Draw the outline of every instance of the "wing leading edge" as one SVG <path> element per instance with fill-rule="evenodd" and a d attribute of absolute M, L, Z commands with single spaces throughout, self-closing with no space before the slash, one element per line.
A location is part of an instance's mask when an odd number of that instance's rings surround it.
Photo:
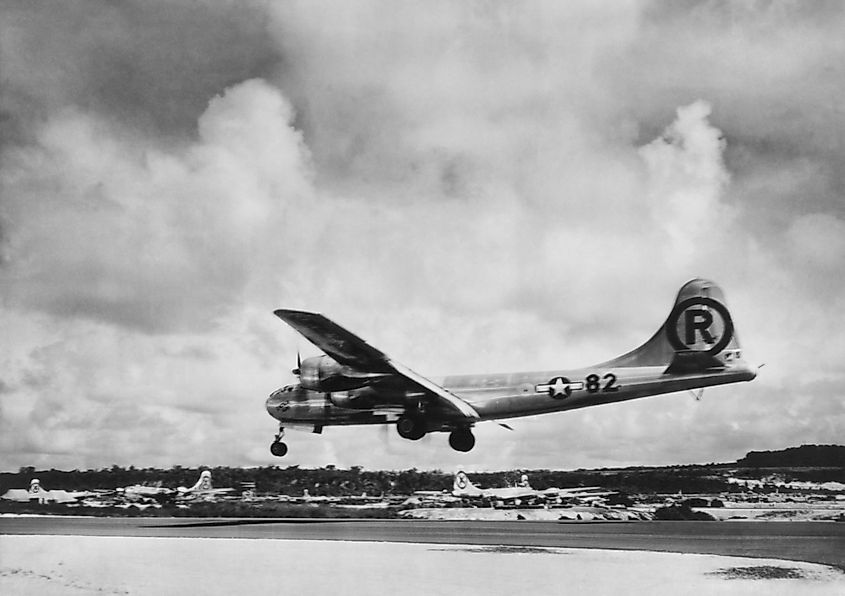
<path fill-rule="evenodd" d="M 470 404 L 441 386 L 416 373 L 404 365 L 394 360 L 359 337 L 319 313 L 281 309 L 273 313 L 333 359 L 343 365 L 350 366 L 363 372 L 383 373 L 388 372 L 397 374 L 435 398 L 440 404 L 458 412 L 460 416 L 471 421 L 479 419 L 479 414 Z"/>

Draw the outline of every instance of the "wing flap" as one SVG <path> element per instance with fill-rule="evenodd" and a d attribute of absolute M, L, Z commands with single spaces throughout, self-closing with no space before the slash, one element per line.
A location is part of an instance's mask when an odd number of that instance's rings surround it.
<path fill-rule="evenodd" d="M 398 373 L 438 397 L 444 402 L 460 412 L 463 417 L 472 420 L 476 420 L 480 418 L 478 413 L 468 402 L 453 394 L 441 386 L 429 380 L 394 360 L 390 360 L 389 363 L 394 369 Z"/>

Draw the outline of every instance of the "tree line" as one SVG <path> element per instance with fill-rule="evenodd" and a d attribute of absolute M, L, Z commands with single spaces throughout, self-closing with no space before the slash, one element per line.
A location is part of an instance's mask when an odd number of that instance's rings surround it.
<path fill-rule="evenodd" d="M 176 466 L 166 469 L 116 466 L 95 470 L 37 470 L 32 467 L 24 467 L 15 472 L 0 473 L 0 492 L 13 488 L 26 488 L 32 478 L 38 478 L 45 488 L 75 490 L 112 489 L 137 484 L 173 488 L 193 485 L 202 470 L 211 470 L 215 487 L 253 488 L 257 493 L 301 496 L 306 489 L 311 496 L 358 496 L 365 493 L 370 496 L 406 495 L 418 491 L 451 491 L 454 473 L 435 470 L 368 471 L 359 466 L 343 469 L 330 465 L 314 469 L 291 466 L 286 467 L 272 466 L 249 468 L 213 466 L 188 467 Z M 477 486 L 498 487 L 518 485 L 522 474 L 527 474 L 532 487 L 540 490 L 552 487 L 598 486 L 626 493 L 707 493 L 734 492 L 744 489 L 726 481 L 729 475 L 758 479 L 772 473 L 768 468 L 778 463 L 782 469 L 779 473 L 787 479 L 822 481 L 845 481 L 845 447 L 805 445 L 776 452 L 751 452 L 734 464 L 717 464 L 565 471 L 545 469 L 471 473 L 470 478 Z M 811 465 L 811 470 L 791 469 Z"/>

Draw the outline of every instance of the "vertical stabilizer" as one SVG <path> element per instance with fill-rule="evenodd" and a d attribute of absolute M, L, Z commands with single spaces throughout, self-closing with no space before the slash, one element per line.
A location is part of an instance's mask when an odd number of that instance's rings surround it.
<path fill-rule="evenodd" d="M 195 491 L 207 491 L 212 489 L 211 476 L 211 472 L 207 470 L 201 472 L 200 476 L 196 483 L 188 490 Z"/>
<path fill-rule="evenodd" d="M 50 491 L 48 491 L 41 486 L 39 479 L 32 479 L 30 485 L 28 492 L 28 498 L 30 502 L 35 501 L 39 503 L 44 503 L 51 499 Z"/>
<path fill-rule="evenodd" d="M 212 490 L 211 472 L 207 470 L 201 472 L 200 476 L 196 483 L 191 488 L 180 487 L 177 489 L 179 493 L 192 492 L 200 492 Z"/>
<path fill-rule="evenodd" d="M 453 482 L 453 496 L 464 497 L 477 497 L 482 495 L 482 491 L 472 483 L 463 471 L 458 471 Z"/>
<path fill-rule="evenodd" d="M 666 373 L 681 373 L 730 367 L 742 357 L 732 318 L 726 304 L 723 292 L 714 282 L 702 279 L 693 279 L 682 286 L 677 296 L 673 307 L 666 321 L 650 339 L 637 348 L 598 366 L 666 366 Z"/>

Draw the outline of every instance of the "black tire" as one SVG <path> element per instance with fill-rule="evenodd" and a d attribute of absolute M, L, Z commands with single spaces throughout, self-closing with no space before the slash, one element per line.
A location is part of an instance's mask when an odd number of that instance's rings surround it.
<path fill-rule="evenodd" d="M 424 420 L 417 416 L 405 414 L 400 417 L 397 421 L 396 426 L 398 434 L 405 439 L 414 440 L 420 440 L 426 433 Z"/>
<path fill-rule="evenodd" d="M 454 430 L 449 436 L 449 445 L 455 450 L 461 452 L 469 452 L 475 446 L 475 437 L 469 429 Z"/>
<path fill-rule="evenodd" d="M 286 444 L 282 442 L 273 442 L 270 447 L 271 453 L 275 456 L 280 457 L 284 456 L 287 452 L 288 448 Z"/>

